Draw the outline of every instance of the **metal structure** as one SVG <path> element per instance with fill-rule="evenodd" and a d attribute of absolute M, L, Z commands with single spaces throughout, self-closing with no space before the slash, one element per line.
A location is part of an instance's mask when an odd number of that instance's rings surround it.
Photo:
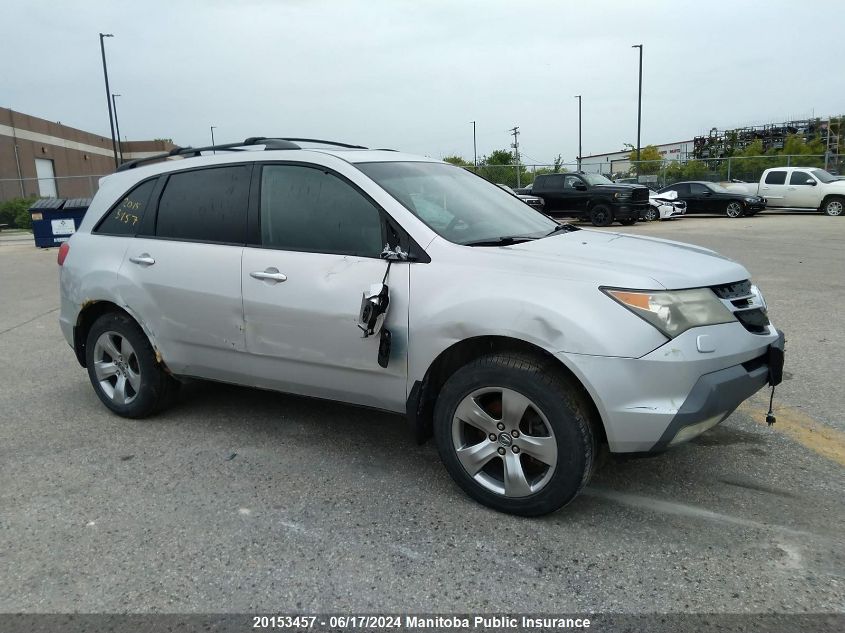
<path fill-rule="evenodd" d="M 122 164 L 123 160 L 123 151 L 119 126 L 119 121 L 117 113 L 116 104 L 116 98 L 123 95 L 112 93 L 111 95 L 112 105 L 114 114 L 115 132 L 116 130 L 117 143 L 119 155 L 119 160 Z"/>
<path fill-rule="evenodd" d="M 577 159 L 578 171 L 581 171 L 582 149 L 582 95 L 577 95 L 574 97 L 578 99 L 578 152 Z"/>
<path fill-rule="evenodd" d="M 520 165 L 519 146 L 518 139 L 519 132 L 519 128 L 520 127 L 516 126 L 508 131 L 514 136 L 514 141 L 511 146 L 514 150 L 515 157 L 515 161 L 517 166 L 516 174 L 517 180 L 517 188 L 521 187 L 521 178 L 520 174 L 521 170 Z"/>
<path fill-rule="evenodd" d="M 843 116 L 824 119 L 818 118 L 796 120 L 725 130 L 711 129 L 708 135 L 696 136 L 693 141 L 693 156 L 697 159 L 709 159 L 724 158 L 744 150 L 756 141 L 761 141 L 763 152 L 782 150 L 789 135 L 795 135 L 808 142 L 818 138 L 824 139 L 828 161 L 835 162 L 839 153 Z"/>
<path fill-rule="evenodd" d="M 639 48 L 639 81 L 638 104 L 637 140 L 636 157 L 637 162 L 641 159 L 640 153 L 641 151 L 641 116 L 642 94 L 642 64 L 643 44 L 633 45 L 632 48 Z"/>

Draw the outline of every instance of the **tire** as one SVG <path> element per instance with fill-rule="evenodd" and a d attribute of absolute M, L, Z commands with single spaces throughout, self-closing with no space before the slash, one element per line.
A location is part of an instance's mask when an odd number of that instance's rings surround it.
<path fill-rule="evenodd" d="M 660 219 L 660 215 L 657 209 L 650 206 L 643 215 L 643 220 L 649 222 L 655 221 Z"/>
<path fill-rule="evenodd" d="M 732 218 L 738 218 L 743 216 L 745 212 L 745 208 L 742 202 L 735 200 L 731 200 L 727 205 L 725 211 L 727 217 Z"/>
<path fill-rule="evenodd" d="M 148 339 L 136 322 L 126 314 L 116 312 L 105 314 L 96 320 L 89 331 L 86 343 L 86 363 L 90 381 L 96 393 L 105 406 L 118 415 L 130 418 L 142 418 L 153 414 L 165 407 L 170 401 L 178 386 L 177 382 L 163 370 Z"/>
<path fill-rule="evenodd" d="M 633 225 L 637 222 L 637 218 L 631 218 L 629 219 L 622 219 L 618 220 L 621 225 L 625 226 L 629 226 Z"/>
<path fill-rule="evenodd" d="M 473 499 L 498 511 L 524 516 L 539 516 L 559 509 L 571 501 L 586 485 L 593 471 L 597 448 L 588 406 L 576 385 L 557 368 L 528 355 L 502 353 L 484 356 L 460 368 L 447 380 L 436 401 L 434 416 L 434 434 L 442 461 L 455 482 Z M 515 410 L 516 415 L 508 415 L 502 408 Z"/>
<path fill-rule="evenodd" d="M 593 225 L 599 227 L 603 227 L 610 226 L 613 221 L 613 216 L 609 207 L 603 204 L 596 204 L 590 211 L 590 220 Z"/>
<path fill-rule="evenodd" d="M 834 196 L 826 200 L 822 208 L 824 214 L 832 217 L 845 215 L 845 198 L 837 196 Z"/>

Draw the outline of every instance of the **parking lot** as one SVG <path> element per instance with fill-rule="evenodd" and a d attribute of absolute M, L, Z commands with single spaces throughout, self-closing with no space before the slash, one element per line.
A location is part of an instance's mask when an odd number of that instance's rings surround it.
<path fill-rule="evenodd" d="M 606 462 L 582 496 L 557 514 L 530 520 L 496 513 L 466 498 L 443 470 L 433 443 L 414 445 L 402 418 L 384 413 L 250 389 L 198 382 L 184 386 L 177 405 L 151 420 L 132 421 L 114 416 L 102 406 L 59 331 L 56 253 L 17 239 L 0 240 L 0 544 L 0 611 L 47 612 L 403 612 L 841 612 L 845 606 L 845 401 L 841 388 L 845 348 L 845 218 L 767 212 L 751 218 L 696 217 L 624 227 L 624 232 L 690 242 L 714 249 L 745 264 L 766 296 L 773 322 L 787 334 L 787 375 L 775 398 L 778 422 L 771 430 L 763 424 L 769 391 L 760 392 L 725 422 L 689 444 L 650 459 Z"/>

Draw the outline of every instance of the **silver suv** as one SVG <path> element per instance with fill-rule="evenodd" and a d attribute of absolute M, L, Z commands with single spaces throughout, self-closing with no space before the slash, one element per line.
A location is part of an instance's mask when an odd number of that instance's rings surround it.
<path fill-rule="evenodd" d="M 433 434 L 443 461 L 455 481 L 473 498 L 499 510 L 526 516 L 552 512 L 573 499 L 589 480 L 602 445 L 615 453 L 653 452 L 689 440 L 725 419 L 746 397 L 781 378 L 784 338 L 768 320 L 765 302 L 743 266 L 701 247 L 559 224 L 482 178 L 443 162 L 396 152 L 293 139 L 252 138 L 236 145 L 176 150 L 164 161 L 136 160 L 104 180 L 79 229 L 60 250 L 61 328 L 103 404 L 118 415 L 140 419 L 161 410 L 183 378 L 194 377 L 305 395 L 406 414 L 418 442 Z"/>

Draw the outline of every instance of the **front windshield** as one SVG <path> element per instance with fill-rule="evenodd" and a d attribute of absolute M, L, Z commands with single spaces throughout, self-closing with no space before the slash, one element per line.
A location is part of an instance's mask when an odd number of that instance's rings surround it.
<path fill-rule="evenodd" d="M 582 176 L 590 185 L 594 185 L 613 184 L 613 182 L 604 176 L 600 174 L 583 174 Z"/>
<path fill-rule="evenodd" d="M 731 193 L 731 192 L 722 186 L 718 184 L 712 183 L 706 183 L 706 186 L 710 188 L 713 191 L 719 193 Z"/>
<path fill-rule="evenodd" d="M 459 167 L 440 163 L 415 162 L 356 163 L 358 168 L 442 237 L 459 244 L 498 239 L 504 237 L 542 237 L 556 227 L 557 223 L 491 183 Z"/>
<path fill-rule="evenodd" d="M 837 180 L 837 178 L 826 171 L 822 169 L 813 169 L 810 173 L 814 176 L 821 182 L 826 184 Z"/>

